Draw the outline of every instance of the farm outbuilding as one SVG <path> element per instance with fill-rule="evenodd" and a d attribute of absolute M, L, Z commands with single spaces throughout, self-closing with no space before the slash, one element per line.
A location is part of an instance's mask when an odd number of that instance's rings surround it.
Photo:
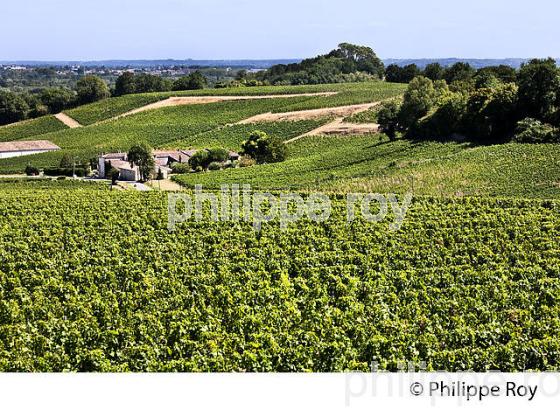
<path fill-rule="evenodd" d="M 4 142 L 0 143 L 0 159 L 24 156 L 60 150 L 61 148 L 47 140 L 39 140 L 37 141 L 18 141 Z"/>

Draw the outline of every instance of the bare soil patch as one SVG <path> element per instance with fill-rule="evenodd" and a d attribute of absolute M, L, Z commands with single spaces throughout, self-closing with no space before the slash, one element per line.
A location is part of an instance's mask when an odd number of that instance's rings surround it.
<path fill-rule="evenodd" d="M 56 118 L 64 124 L 70 128 L 78 128 L 82 127 L 82 125 L 74 119 L 63 113 L 60 113 L 55 115 L 55 119 Z"/>

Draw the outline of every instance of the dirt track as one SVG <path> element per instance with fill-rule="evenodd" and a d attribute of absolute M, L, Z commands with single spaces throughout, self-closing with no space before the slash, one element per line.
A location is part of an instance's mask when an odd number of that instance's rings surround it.
<path fill-rule="evenodd" d="M 132 110 L 111 119 L 117 119 L 146 111 L 168 107 L 187 105 L 207 104 L 228 101 L 251 100 L 286 98 L 304 97 L 331 96 L 337 94 L 336 92 L 323 92 L 319 93 L 313 93 L 265 95 L 245 96 L 204 96 L 182 97 L 171 97 L 167 99 Z"/>
<path fill-rule="evenodd" d="M 63 113 L 60 113 L 55 115 L 55 119 L 56 118 L 70 128 L 78 128 L 82 127 L 82 125 L 72 118 L 67 115 Z"/>

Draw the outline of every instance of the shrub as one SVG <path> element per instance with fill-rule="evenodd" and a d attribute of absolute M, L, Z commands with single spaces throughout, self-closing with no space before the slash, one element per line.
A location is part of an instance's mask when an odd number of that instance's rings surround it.
<path fill-rule="evenodd" d="M 256 165 L 256 160 L 248 156 L 242 156 L 239 160 L 238 162 L 238 166 L 241 168 L 251 167 L 252 166 Z"/>
<path fill-rule="evenodd" d="M 387 134 L 390 140 L 394 140 L 396 137 L 396 133 L 399 128 L 399 118 L 400 106 L 397 102 L 393 101 L 389 101 L 382 104 L 381 108 L 377 114 L 377 120 L 380 126 L 381 131 Z"/>
<path fill-rule="evenodd" d="M 191 168 L 189 164 L 183 163 L 173 163 L 171 166 L 173 173 L 178 174 L 186 174 L 190 172 L 191 170 Z"/>
<path fill-rule="evenodd" d="M 51 167 L 44 169 L 44 176 L 64 176 L 71 177 L 75 174 L 78 177 L 85 177 L 87 173 L 84 168 L 74 168 L 76 169 L 70 168 Z"/>
<path fill-rule="evenodd" d="M 244 141 L 242 145 L 242 151 L 244 155 L 247 155 L 256 160 L 256 162 L 260 164 L 265 163 L 272 163 L 281 162 L 285 160 L 287 156 L 287 146 L 278 138 L 269 136 L 265 133 L 261 131 L 256 131 L 249 135 L 248 140 Z"/>
<path fill-rule="evenodd" d="M 199 150 L 201 151 L 198 151 L 193 155 L 189 161 L 190 166 L 194 169 L 198 169 L 199 168 L 203 169 L 207 168 L 207 166 L 213 161 L 209 160 L 209 155 L 208 151 L 204 150 Z"/>
<path fill-rule="evenodd" d="M 535 143 L 558 142 L 559 138 L 557 129 L 548 124 L 543 123 L 538 120 L 531 118 L 525 118 L 517 123 L 514 139 L 515 142 L 522 143 Z"/>
<path fill-rule="evenodd" d="M 28 176 L 38 176 L 40 173 L 39 169 L 35 167 L 30 164 L 28 164 L 25 169 L 25 174 Z"/>
<path fill-rule="evenodd" d="M 67 154 L 65 154 L 61 159 L 60 163 L 59 164 L 59 168 L 72 168 L 73 166 L 73 160 L 71 156 Z"/>
<path fill-rule="evenodd" d="M 209 162 L 224 162 L 228 160 L 229 158 L 229 151 L 225 149 L 221 148 L 212 148 L 208 150 L 208 158 Z"/>
<path fill-rule="evenodd" d="M 217 171 L 222 169 L 221 163 L 217 162 L 211 162 L 208 167 L 208 170 L 211 171 Z"/>

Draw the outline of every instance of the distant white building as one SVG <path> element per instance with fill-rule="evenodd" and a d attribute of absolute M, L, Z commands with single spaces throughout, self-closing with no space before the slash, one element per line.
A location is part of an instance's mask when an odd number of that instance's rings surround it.
<path fill-rule="evenodd" d="M 41 140 L 36 141 L 20 141 L 4 142 L 0 143 L 0 159 L 24 156 L 49 152 L 60 150 L 61 148 L 49 141 Z"/>

